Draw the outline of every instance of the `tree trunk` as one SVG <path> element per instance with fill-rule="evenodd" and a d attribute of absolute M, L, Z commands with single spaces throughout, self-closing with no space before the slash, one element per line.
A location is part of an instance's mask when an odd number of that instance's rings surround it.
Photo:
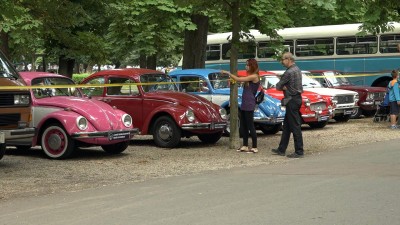
<path fill-rule="evenodd" d="M 182 67 L 183 69 L 200 68 L 205 68 L 206 50 L 207 43 L 208 23 L 209 19 L 207 16 L 199 15 L 192 15 L 191 20 L 197 27 L 197 29 L 193 31 L 186 30 L 185 33 L 184 47 Z"/>
<path fill-rule="evenodd" d="M 1 44 L 0 48 L 1 50 L 8 59 L 10 59 L 9 41 L 9 37 L 8 33 L 4 32 L 5 31 L 0 31 L 0 40 Z"/>
<path fill-rule="evenodd" d="M 230 92 L 230 106 L 231 104 L 230 113 L 230 130 L 229 149 L 237 149 L 240 145 L 239 135 L 238 116 L 238 86 L 236 82 L 235 84 L 231 85 Z M 240 42 L 240 38 L 239 33 L 241 30 L 240 26 L 239 5 L 239 1 L 232 2 L 232 6 L 231 10 L 232 14 L 231 18 L 232 20 L 232 43 L 231 47 L 230 68 L 230 72 L 233 74 L 237 74 L 237 70 L 238 46 Z"/>
<path fill-rule="evenodd" d="M 65 58 L 65 56 L 60 56 L 59 59 L 59 74 L 64 75 L 70 78 L 72 78 L 74 66 L 75 64 L 75 60 L 73 59 Z"/>
<path fill-rule="evenodd" d="M 148 56 L 147 59 L 146 64 L 147 62 L 147 67 L 145 68 L 156 70 L 156 59 L 157 59 L 156 55 L 151 55 L 153 56 Z"/>
<path fill-rule="evenodd" d="M 139 59 L 139 64 L 140 68 L 147 68 L 147 59 L 145 55 L 144 54 L 140 54 Z"/>

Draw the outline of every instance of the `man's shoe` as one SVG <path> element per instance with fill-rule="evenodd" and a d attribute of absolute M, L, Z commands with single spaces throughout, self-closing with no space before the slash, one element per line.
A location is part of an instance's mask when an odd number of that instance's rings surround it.
<path fill-rule="evenodd" d="M 301 155 L 296 153 L 293 153 L 286 156 L 289 158 L 303 158 L 304 156 L 305 155 Z"/>
<path fill-rule="evenodd" d="M 271 151 L 276 154 L 281 156 L 285 156 L 285 153 L 280 151 L 277 149 L 272 149 Z"/>

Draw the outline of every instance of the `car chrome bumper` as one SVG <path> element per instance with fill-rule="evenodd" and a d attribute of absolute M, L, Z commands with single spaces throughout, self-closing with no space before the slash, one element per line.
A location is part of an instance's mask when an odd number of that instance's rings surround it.
<path fill-rule="evenodd" d="M 335 108 L 333 110 L 333 116 L 340 114 L 339 115 L 345 114 L 343 115 L 349 115 L 353 114 L 353 111 L 358 108 L 360 107 L 356 106 L 355 107 L 351 107 Z"/>
<path fill-rule="evenodd" d="M 278 124 L 283 122 L 284 121 L 284 117 L 254 117 L 254 122 L 260 122 L 274 124 Z"/>
<path fill-rule="evenodd" d="M 4 135 L 5 142 L 9 141 L 7 140 L 12 140 L 21 139 L 30 138 L 35 136 L 36 130 L 35 128 L 21 128 L 21 129 L 3 130 L 2 131 Z"/>
<path fill-rule="evenodd" d="M 131 139 L 134 135 L 139 133 L 139 129 L 137 128 L 132 128 L 134 129 L 122 130 L 116 130 L 100 132 L 97 131 L 93 132 L 81 132 L 73 133 L 71 136 L 72 138 L 77 139 L 99 138 L 103 138 L 106 137 L 110 140 L 126 140 Z"/>
<path fill-rule="evenodd" d="M 183 124 L 182 127 L 183 130 L 197 130 L 204 129 L 213 130 L 217 130 L 221 129 L 222 130 L 226 128 L 227 127 L 227 123 L 226 122 L 222 123 L 221 122 L 217 123 L 195 123 Z"/>

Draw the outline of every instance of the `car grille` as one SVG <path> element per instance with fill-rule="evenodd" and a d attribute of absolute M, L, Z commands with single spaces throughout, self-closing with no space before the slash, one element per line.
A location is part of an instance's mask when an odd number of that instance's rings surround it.
<path fill-rule="evenodd" d="M 375 92 L 377 93 L 373 93 L 373 99 L 376 100 L 382 100 L 384 97 L 386 93 L 384 92 Z"/>
<path fill-rule="evenodd" d="M 341 104 L 354 103 L 354 95 L 345 95 L 341 96 L 337 96 L 337 104 Z"/>
<path fill-rule="evenodd" d="M 0 114 L 0 126 L 13 125 L 18 125 L 18 122 L 21 120 L 20 115 L 21 114 Z"/>
<path fill-rule="evenodd" d="M 13 106 L 14 104 L 14 95 L 12 94 L 0 94 L 0 106 Z"/>
<path fill-rule="evenodd" d="M 324 102 L 317 102 L 319 103 L 314 103 L 310 105 L 310 109 L 313 111 L 318 111 L 327 109 L 326 108 L 326 103 Z"/>

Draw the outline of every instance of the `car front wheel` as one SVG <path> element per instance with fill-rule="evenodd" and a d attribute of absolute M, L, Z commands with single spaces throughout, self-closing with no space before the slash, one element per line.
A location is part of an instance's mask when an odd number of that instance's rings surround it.
<path fill-rule="evenodd" d="M 50 158 L 55 159 L 64 159 L 69 157 L 73 153 L 75 145 L 73 140 L 66 132 L 63 127 L 59 124 L 51 124 L 45 128 L 42 134 L 41 139 L 41 146 L 46 155 Z"/>
<path fill-rule="evenodd" d="M 117 154 L 121 153 L 128 148 L 130 142 L 128 141 L 123 141 L 125 142 L 120 142 L 115 144 L 107 145 L 105 145 L 101 146 L 104 151 L 110 154 Z"/>
<path fill-rule="evenodd" d="M 162 116 L 157 119 L 156 120 L 153 127 L 153 138 L 157 146 L 165 148 L 172 148 L 178 145 L 180 141 L 181 137 L 181 130 L 176 124 L 174 120 L 168 116 Z"/>

